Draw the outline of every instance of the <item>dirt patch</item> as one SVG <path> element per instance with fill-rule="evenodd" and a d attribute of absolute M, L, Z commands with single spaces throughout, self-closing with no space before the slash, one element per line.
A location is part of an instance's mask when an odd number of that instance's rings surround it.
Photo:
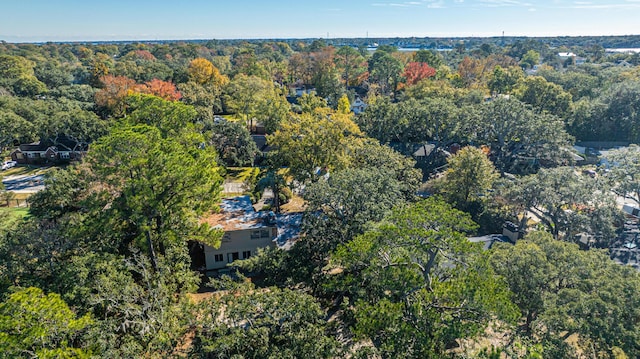
<path fill-rule="evenodd" d="M 290 201 L 288 203 L 281 206 L 281 211 L 285 213 L 294 213 L 303 212 L 306 208 L 306 204 L 304 200 L 300 197 L 296 195 L 294 195 Z"/>

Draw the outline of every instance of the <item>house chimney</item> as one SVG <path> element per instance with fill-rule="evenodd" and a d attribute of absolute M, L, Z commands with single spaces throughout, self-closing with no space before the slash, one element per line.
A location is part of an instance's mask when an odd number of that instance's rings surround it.
<path fill-rule="evenodd" d="M 509 239 L 512 243 L 516 243 L 516 241 L 520 238 L 520 234 L 519 229 L 517 225 L 509 221 L 508 221 L 503 224 L 503 235 L 509 238 Z"/>

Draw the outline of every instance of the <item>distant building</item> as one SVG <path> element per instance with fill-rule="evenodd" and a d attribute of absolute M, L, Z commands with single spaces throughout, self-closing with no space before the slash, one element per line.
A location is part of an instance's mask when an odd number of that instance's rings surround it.
<path fill-rule="evenodd" d="M 559 55 L 558 56 L 565 64 L 572 65 L 581 65 L 585 63 L 586 62 L 586 58 L 578 56 L 575 53 L 571 52 L 561 52 L 557 54 Z"/>
<path fill-rule="evenodd" d="M 306 94 L 309 94 L 316 93 L 316 89 L 314 88 L 307 88 L 303 86 L 297 86 L 299 87 L 294 87 L 293 90 L 295 94 L 296 97 L 300 97 Z"/>
<path fill-rule="evenodd" d="M 355 115 L 360 114 L 364 112 L 367 106 L 367 104 L 358 97 L 357 96 L 353 104 L 351 104 L 351 110 Z"/>
<path fill-rule="evenodd" d="M 503 226 L 503 230 L 502 234 L 491 234 L 483 236 L 477 237 L 471 237 L 467 239 L 473 243 L 482 243 L 484 249 L 486 250 L 491 249 L 496 242 L 503 243 L 508 243 L 515 244 L 522 235 L 519 230 L 518 226 L 511 222 L 506 222 Z"/>
<path fill-rule="evenodd" d="M 559 58 L 563 60 L 565 60 L 569 58 L 575 58 L 576 56 L 576 54 L 572 52 L 559 52 L 558 55 Z"/>
<path fill-rule="evenodd" d="M 67 162 L 80 159 L 87 153 L 88 147 L 88 143 L 79 142 L 64 136 L 45 140 L 26 144 L 22 144 L 10 154 L 12 160 L 20 164 L 39 164 L 52 163 Z"/>

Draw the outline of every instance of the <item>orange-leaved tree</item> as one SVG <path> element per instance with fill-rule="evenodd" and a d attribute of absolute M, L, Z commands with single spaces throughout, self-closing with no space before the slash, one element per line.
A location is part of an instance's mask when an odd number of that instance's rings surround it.
<path fill-rule="evenodd" d="M 406 79 L 406 85 L 413 85 L 423 79 L 435 76 L 436 72 L 434 68 L 430 66 L 426 63 L 420 62 L 409 62 L 405 67 L 404 76 Z"/>
<path fill-rule="evenodd" d="M 96 104 L 107 109 L 109 115 L 113 117 L 120 117 L 124 116 L 126 108 L 125 98 L 131 93 L 132 93 L 137 85 L 135 81 L 127 77 L 121 76 L 106 75 L 101 77 L 100 81 L 102 85 L 102 89 L 97 92 L 95 96 Z"/>
<path fill-rule="evenodd" d="M 180 100 L 182 96 L 173 83 L 168 81 L 163 81 L 158 79 L 154 79 L 143 84 L 135 86 L 134 92 L 154 95 L 163 99 L 171 101 L 175 101 Z"/>

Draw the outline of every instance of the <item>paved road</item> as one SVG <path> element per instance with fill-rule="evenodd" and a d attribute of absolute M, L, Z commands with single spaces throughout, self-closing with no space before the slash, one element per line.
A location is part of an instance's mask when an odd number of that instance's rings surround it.
<path fill-rule="evenodd" d="M 17 193 L 34 193 L 44 189 L 44 175 L 11 175 L 3 178 L 2 181 L 7 191 L 11 191 Z"/>

